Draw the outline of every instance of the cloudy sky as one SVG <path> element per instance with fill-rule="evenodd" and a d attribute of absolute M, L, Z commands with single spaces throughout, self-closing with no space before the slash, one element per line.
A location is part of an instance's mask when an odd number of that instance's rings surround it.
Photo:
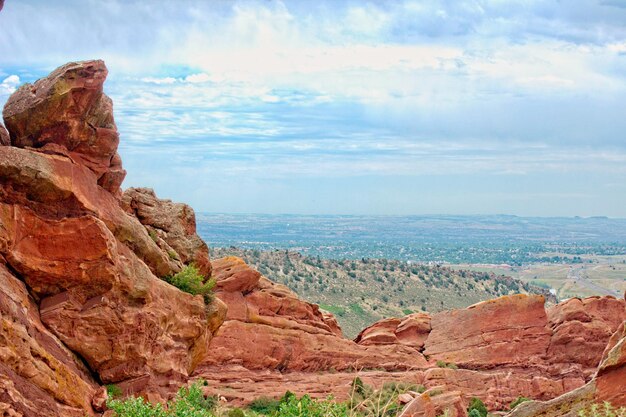
<path fill-rule="evenodd" d="M 499 213 L 546 216 L 603 215 L 626 218 L 626 4 L 623 0 L 513 1 L 257 1 L 7 0 L 0 16 L 0 106 L 20 83 L 31 82 L 67 61 L 102 57 L 110 70 L 105 90 L 114 99 L 116 120 L 121 134 L 120 152 L 128 173 L 124 186 L 151 186 L 161 196 L 191 203 L 198 211 L 257 213 L 417 214 L 433 213 L 480 214 Z"/>

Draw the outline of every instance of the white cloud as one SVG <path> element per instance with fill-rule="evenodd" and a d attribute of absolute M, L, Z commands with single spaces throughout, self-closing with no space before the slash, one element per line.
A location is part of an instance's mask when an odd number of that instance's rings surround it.
<path fill-rule="evenodd" d="M 0 95 L 9 95 L 13 93 L 21 83 L 20 77 L 17 75 L 10 75 L 4 79 L 0 85 Z"/>
<path fill-rule="evenodd" d="M 172 84 L 176 82 L 176 78 L 170 77 L 159 78 L 153 77 L 143 77 L 145 78 L 141 78 L 141 81 L 146 83 L 159 84 Z"/>

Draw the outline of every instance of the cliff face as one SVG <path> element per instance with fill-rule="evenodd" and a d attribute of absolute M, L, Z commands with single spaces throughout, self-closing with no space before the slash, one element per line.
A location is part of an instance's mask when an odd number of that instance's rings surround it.
<path fill-rule="evenodd" d="M 355 341 L 345 339 L 334 317 L 265 277 L 234 256 L 210 262 L 207 245 L 197 236 L 194 212 L 189 206 L 158 198 L 152 190 L 141 188 L 119 189 L 125 174 L 117 149 L 119 140 L 110 99 L 102 91 L 107 72 L 102 60 L 66 64 L 35 84 L 22 86 L 8 101 L 3 112 L 6 130 L 0 125 L 0 414 L 14 416 L 82 416 L 102 411 L 106 396 L 102 384 L 116 383 L 126 394 L 140 394 L 155 402 L 166 398 L 190 377 L 208 379 L 207 391 L 240 403 L 264 395 L 281 395 L 287 390 L 320 397 L 333 393 L 339 400 L 347 397 L 355 375 L 376 386 L 392 380 L 413 382 L 447 394 L 433 400 L 428 393 L 412 398 L 406 415 L 436 415 L 449 406 L 463 416 L 468 397 L 479 396 L 493 409 L 502 409 L 520 395 L 548 401 L 575 388 L 570 397 L 624 403 L 626 301 L 608 297 L 573 299 L 546 310 L 542 296 L 515 295 L 482 302 L 465 309 L 382 320 L 362 331 Z M 207 306 L 201 296 L 186 294 L 161 279 L 173 275 L 192 262 L 206 276 L 216 278 L 216 299 Z M 537 414 L 552 406 L 534 403 Z"/>
<path fill-rule="evenodd" d="M 155 399 L 169 395 L 173 382 L 183 383 L 205 354 L 213 332 L 219 325 L 220 303 L 206 307 L 201 297 L 184 293 L 160 279 L 178 272 L 184 263 L 197 262 L 210 275 L 207 247 L 195 233 L 195 218 L 190 207 L 160 200 L 148 190 L 129 190 L 122 199 L 120 184 L 125 175 L 117 150 L 118 136 L 113 117 L 111 100 L 101 90 L 108 71 L 101 60 L 67 64 L 32 85 L 23 85 L 8 101 L 2 114 L 10 137 L 0 148 L 0 304 L 3 325 L 0 329 L 2 352 L 0 383 L 4 388 L 0 404 L 25 415 L 68 415 L 85 415 L 102 396 L 98 383 L 116 383 L 126 392 L 143 393 Z M 155 239 L 148 233 L 158 227 Z"/>

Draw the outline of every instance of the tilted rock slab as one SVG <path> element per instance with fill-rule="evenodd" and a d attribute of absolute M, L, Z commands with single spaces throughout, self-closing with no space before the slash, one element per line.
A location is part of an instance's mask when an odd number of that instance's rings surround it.
<path fill-rule="evenodd" d="M 486 369 L 504 366 L 522 365 L 527 366 L 537 362 L 546 354 L 550 342 L 551 332 L 546 328 L 547 318 L 544 306 L 544 297 L 539 295 L 524 295 L 518 294 L 481 302 L 467 308 L 433 314 L 431 322 L 432 329 L 426 341 L 424 355 L 469 369 Z"/>

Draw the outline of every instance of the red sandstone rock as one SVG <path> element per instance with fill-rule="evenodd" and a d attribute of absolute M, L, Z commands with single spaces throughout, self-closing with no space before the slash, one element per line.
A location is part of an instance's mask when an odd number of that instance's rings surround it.
<path fill-rule="evenodd" d="M 193 263 L 207 279 L 211 275 L 211 264 L 209 260 L 208 245 L 196 234 L 196 226 L 195 213 L 191 207 L 182 203 L 175 203 L 170 200 L 158 199 L 152 189 L 144 188 L 130 188 L 123 193 L 122 204 L 128 212 L 134 214 L 147 229 L 150 235 L 164 252 L 174 260 L 186 264 Z"/>
<path fill-rule="evenodd" d="M 29 296 L 25 285 L 11 274 L 3 264 L 0 257 L 0 416 L 30 416 L 34 417 L 61 416 L 71 416 L 82 417 L 87 414 L 92 414 L 91 401 L 95 394 L 97 385 L 90 376 L 88 371 L 81 363 L 57 338 L 46 329 L 40 320 L 37 306 Z"/>
<path fill-rule="evenodd" d="M 619 327 L 608 343 L 607 348 L 603 356 L 595 378 L 596 386 L 595 399 L 598 401 L 608 401 L 617 406 L 622 406 L 626 407 L 626 321 L 619 326 Z"/>
<path fill-rule="evenodd" d="M 65 346 L 81 357 L 103 383 L 117 383 L 126 393 L 144 393 L 150 398 L 165 398 L 183 382 L 205 354 L 211 337 L 224 319 L 226 307 L 219 301 L 207 307 L 201 297 L 184 293 L 158 278 L 175 273 L 183 264 L 174 260 L 151 239 L 146 229 L 137 218 L 126 213 L 112 193 L 116 188 L 102 189 L 102 179 L 114 174 L 110 167 L 122 165 L 115 153 L 117 138 L 109 100 L 101 92 L 106 69 L 100 61 L 65 66 L 32 86 L 22 87 L 9 100 L 4 113 L 14 146 L 0 146 L 0 259 L 25 282 L 39 306 L 42 322 Z M 186 239 L 187 246 L 181 243 L 180 253 L 186 256 L 204 245 L 196 240 L 193 213 L 186 212 L 181 217 L 153 216 L 149 221 L 170 220 L 171 247 Z M 74 388 L 48 388 L 52 395 L 68 406 L 90 410 L 92 398 L 86 399 L 80 381 L 73 381 Z M 73 400 L 63 400 L 63 389 L 75 396 Z M 162 209 L 154 208 L 153 215 L 171 208 L 168 201 Z M 20 395 L 30 392 L 19 387 L 10 389 Z M 39 412 L 46 409 L 42 403 L 34 408 Z M 22 359 L 29 361 L 26 350 Z M 154 205 L 163 203 L 155 198 Z M 12 384 L 18 380 L 9 376 Z"/>
<path fill-rule="evenodd" d="M 431 318 L 429 314 L 423 313 L 414 313 L 401 319 L 395 318 L 380 320 L 362 331 L 355 340 L 360 345 L 369 345 L 402 344 L 416 349 L 421 351 L 430 332 L 431 328 L 430 324 Z"/>
<path fill-rule="evenodd" d="M 103 92 L 103 84 L 108 72 L 102 60 L 69 63 L 55 70 L 49 76 L 34 83 L 21 86 L 8 100 L 3 111 L 4 120 L 11 137 L 11 145 L 18 147 L 26 147 L 44 150 L 48 149 L 53 150 L 65 149 L 70 157 L 93 171 L 99 184 L 112 193 L 117 193 L 126 173 L 121 167 L 120 159 L 116 154 L 119 137 L 113 117 L 112 102 Z"/>
<path fill-rule="evenodd" d="M 9 134 L 4 125 L 0 124 L 0 146 L 9 146 L 10 144 L 10 139 Z"/>
<path fill-rule="evenodd" d="M 94 174 L 88 169 L 71 161 L 66 157 L 55 155 L 48 155 L 14 147 L 0 147 L 0 200 L 9 204 L 26 206 L 41 217 L 58 220 L 91 215 L 100 219 L 113 234 L 117 240 L 128 247 L 144 262 L 148 265 L 154 274 L 160 277 L 168 276 L 179 270 L 179 266 L 163 251 L 157 245 L 150 237 L 144 226 L 134 217 L 129 215 L 122 210 L 114 196 L 97 186 Z"/>
<path fill-rule="evenodd" d="M 443 387 L 437 387 L 418 395 L 409 403 L 405 407 L 398 415 L 398 417 L 436 417 L 444 415 L 451 417 L 467 417 L 466 404 L 463 394 L 459 391 L 446 392 Z"/>
<path fill-rule="evenodd" d="M 616 407 L 626 407 L 626 323 L 624 321 L 610 339 L 599 366 L 597 373 L 592 380 L 582 387 L 545 402 L 532 401 L 521 404 L 508 414 L 509 417 L 577 417 L 580 410 L 588 407 L 592 404 L 600 404 L 607 401 Z"/>
<path fill-rule="evenodd" d="M 541 363 L 541 359 L 546 353 L 550 340 L 550 331 L 546 328 L 547 322 L 543 296 L 525 295 L 520 294 L 502 297 L 476 304 L 465 309 L 441 312 L 432 316 L 431 325 L 432 329 L 425 343 L 425 354 L 434 359 L 456 364 L 463 367 L 475 369 L 483 369 L 501 366 L 530 366 Z"/>
<path fill-rule="evenodd" d="M 274 369 L 281 371 L 323 371 L 367 368 L 408 369 L 425 366 L 426 362 L 420 354 L 404 346 L 360 346 L 351 341 L 339 337 L 340 329 L 331 315 L 322 313 L 318 306 L 301 300 L 285 286 L 271 282 L 249 267 L 240 258 L 229 257 L 213 261 L 213 275 L 217 281 L 217 296 L 228 305 L 227 320 L 218 331 L 210 346 L 210 352 L 196 372 L 198 376 L 209 377 L 214 373 L 219 373 L 224 365 L 239 364 L 250 370 Z"/>
<path fill-rule="evenodd" d="M 216 280 L 216 291 L 247 293 L 257 287 L 261 274 L 247 266 L 242 259 L 235 257 L 226 257 L 213 262 L 214 277 Z"/>
<path fill-rule="evenodd" d="M 617 328 L 626 318 L 626 302 L 610 296 L 605 297 L 573 298 L 548 309 L 548 323 L 553 332 L 547 354 L 551 363 L 580 364 L 586 375 L 591 376 L 596 370 L 608 341 Z"/>

